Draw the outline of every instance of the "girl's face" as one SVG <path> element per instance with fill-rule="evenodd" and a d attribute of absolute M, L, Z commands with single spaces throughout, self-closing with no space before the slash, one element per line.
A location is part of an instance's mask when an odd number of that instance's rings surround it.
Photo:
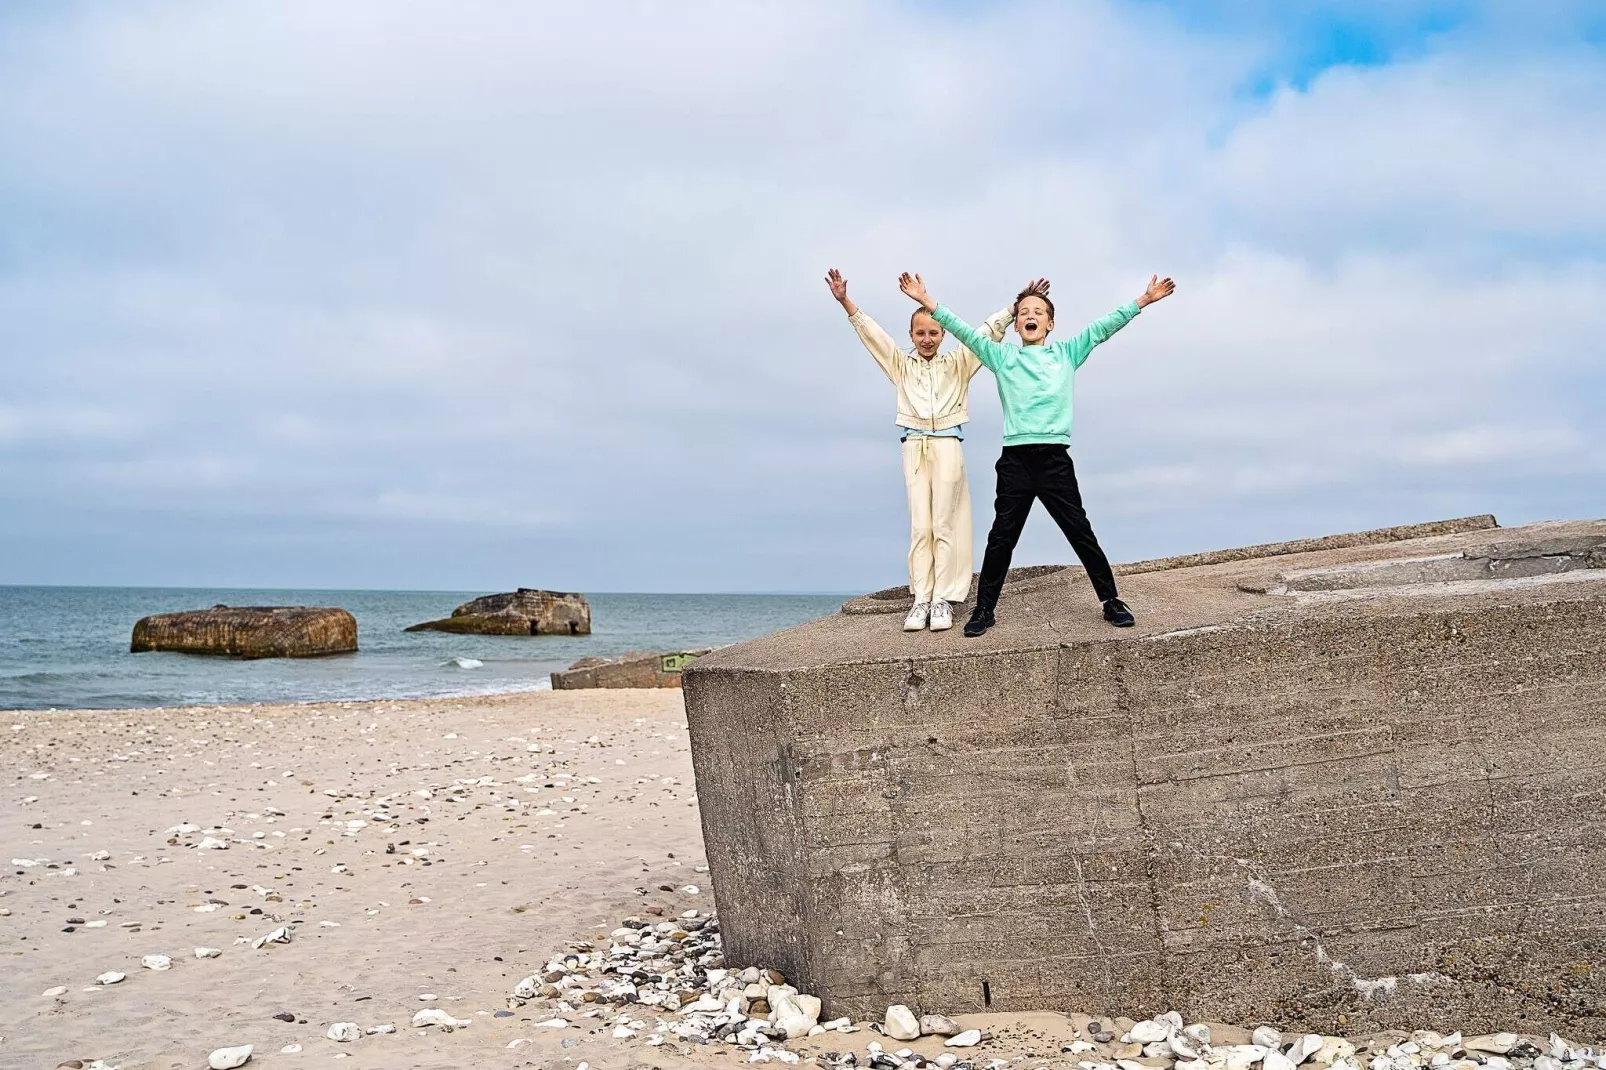
<path fill-rule="evenodd" d="M 921 311 L 915 313 L 911 320 L 910 337 L 919 356 L 928 360 L 936 355 L 945 335 L 944 329 L 927 312 Z"/>

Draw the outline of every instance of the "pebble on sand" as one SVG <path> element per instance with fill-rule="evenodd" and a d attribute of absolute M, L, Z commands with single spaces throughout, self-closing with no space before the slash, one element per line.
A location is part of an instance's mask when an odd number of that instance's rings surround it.
<path fill-rule="evenodd" d="M 119 983 L 125 980 L 126 974 L 116 971 L 108 971 L 98 975 L 95 979 L 95 983 L 99 985 L 111 985 Z"/>
<path fill-rule="evenodd" d="M 458 1028 L 465 1028 L 472 1024 L 471 1020 L 454 1018 L 449 1012 L 438 1008 L 427 1008 L 417 1012 L 411 1019 L 412 1026 L 420 1028 L 431 1026 L 441 1027 L 443 1031 Z"/>
<path fill-rule="evenodd" d="M 980 1029 L 969 1029 L 945 1040 L 945 1046 L 952 1047 L 971 1047 L 980 1043 L 982 1036 Z"/>
<path fill-rule="evenodd" d="M 358 1024 L 350 1022 L 339 1022 L 331 1025 L 326 1034 L 327 1038 L 338 1043 L 348 1043 L 359 1039 L 362 1035 L 362 1029 Z"/>
<path fill-rule="evenodd" d="M 171 957 L 160 954 L 150 954 L 142 957 L 141 962 L 141 967 L 155 971 L 162 971 L 169 970 L 172 965 Z"/>
<path fill-rule="evenodd" d="M 253 1046 L 248 1044 L 239 1046 L 221 1048 L 214 1050 L 209 1054 L 208 1063 L 211 1070 L 232 1070 L 243 1065 L 252 1058 Z"/>

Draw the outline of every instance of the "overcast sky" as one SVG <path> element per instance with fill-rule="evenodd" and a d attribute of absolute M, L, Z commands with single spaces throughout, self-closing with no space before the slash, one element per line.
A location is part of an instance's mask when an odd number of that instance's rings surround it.
<path fill-rule="evenodd" d="M 0 583 L 213 585 L 665 591 L 860 590 L 902 582 L 908 530 L 888 386 L 820 281 L 836 265 L 863 307 L 901 336 L 911 305 L 894 286 L 898 270 L 920 270 L 937 298 L 979 321 L 1036 274 L 1052 277 L 1062 334 L 1138 294 L 1152 271 L 1174 275 L 1179 290 L 1097 351 L 1078 376 L 1075 456 L 1096 530 L 1116 560 L 1492 511 L 1505 523 L 1606 514 L 1606 9 L 1594 2 L 999 2 L 403 2 L 399 0 L 78 3 L 12 0 L 0 8 Z M 975 379 L 966 447 L 980 535 L 987 529 L 1001 419 L 991 376 Z M 1015 562 L 1068 561 L 1069 549 L 1038 509 Z"/>

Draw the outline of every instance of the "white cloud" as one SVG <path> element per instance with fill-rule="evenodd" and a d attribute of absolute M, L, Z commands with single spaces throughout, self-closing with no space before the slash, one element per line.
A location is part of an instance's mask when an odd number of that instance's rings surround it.
<path fill-rule="evenodd" d="M 843 267 L 861 304 L 893 328 L 909 311 L 891 279 L 915 267 L 954 308 L 979 319 L 1035 274 L 1052 275 L 1063 329 L 1129 298 L 1155 269 L 1176 275 L 1181 288 L 1096 355 L 1078 381 L 1078 462 L 1100 530 L 1118 559 L 1419 518 L 1424 510 L 1575 513 L 1600 469 L 1606 196 L 1597 182 L 1606 130 L 1600 53 L 1546 38 L 1496 51 L 1486 36 L 1453 34 L 1401 65 L 1328 71 L 1307 87 L 1247 103 L 1239 89 L 1266 46 L 1197 33 L 1120 5 L 1007 4 L 961 17 L 872 0 L 849 5 L 311 3 L 226 7 L 146 2 L 76 9 L 17 28 L 0 74 L 0 192 L 18 226 L 0 250 L 0 505 L 14 520 L 0 581 L 73 580 L 78 562 L 50 534 L 64 522 L 98 531 L 137 511 L 149 544 L 110 539 L 101 552 L 135 582 L 155 553 L 204 583 L 241 517 L 274 518 L 291 534 L 259 555 L 262 582 L 305 583 L 310 569 L 400 586 L 487 587 L 537 561 L 567 587 L 646 588 L 673 558 L 678 588 L 877 587 L 899 575 L 905 526 L 887 388 L 818 281 L 826 266 Z M 986 374 L 976 380 L 968 461 L 983 529 L 1000 420 Z M 1063 559 L 1063 542 L 1037 519 L 1020 559 Z M 1023 34 L 1047 57 L 1020 63 Z"/>

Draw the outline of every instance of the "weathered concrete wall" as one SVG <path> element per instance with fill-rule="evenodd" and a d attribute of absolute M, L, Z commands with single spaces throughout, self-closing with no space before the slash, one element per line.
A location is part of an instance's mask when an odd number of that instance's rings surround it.
<path fill-rule="evenodd" d="M 632 652 L 614 658 L 588 657 L 575 662 L 569 669 L 551 673 L 551 683 L 554 690 L 604 688 L 680 688 L 684 669 L 712 648 L 702 648 L 697 650 L 664 652 Z"/>
<path fill-rule="evenodd" d="M 903 637 L 874 617 L 841 617 L 710 655 L 686 673 L 688 708 L 709 857 L 730 961 L 774 961 L 837 1014 L 873 1017 L 892 1002 L 931 1012 L 1040 1008 L 1147 1015 L 1175 1007 L 1191 1020 L 1271 1021 L 1314 1029 L 1436 1026 L 1547 1028 L 1605 1036 L 1606 905 L 1597 886 L 1606 872 L 1606 798 L 1595 763 L 1606 746 L 1606 573 L 1594 568 L 1528 580 L 1458 584 L 1368 598 L 1271 596 L 1236 589 L 1265 566 L 1251 561 L 1136 578 L 1125 588 L 1141 619 L 1135 637 L 1100 628 L 1075 615 L 1076 588 L 1041 594 L 1042 620 L 1028 621 L 1029 601 L 1001 604 L 1001 636 L 968 643 Z M 1299 558 L 1276 568 L 1325 566 L 1374 557 L 1459 552 L 1447 539 Z M 1585 546 L 1606 546 L 1606 524 L 1583 528 Z M 1493 532 L 1458 537 L 1488 547 Z"/>

